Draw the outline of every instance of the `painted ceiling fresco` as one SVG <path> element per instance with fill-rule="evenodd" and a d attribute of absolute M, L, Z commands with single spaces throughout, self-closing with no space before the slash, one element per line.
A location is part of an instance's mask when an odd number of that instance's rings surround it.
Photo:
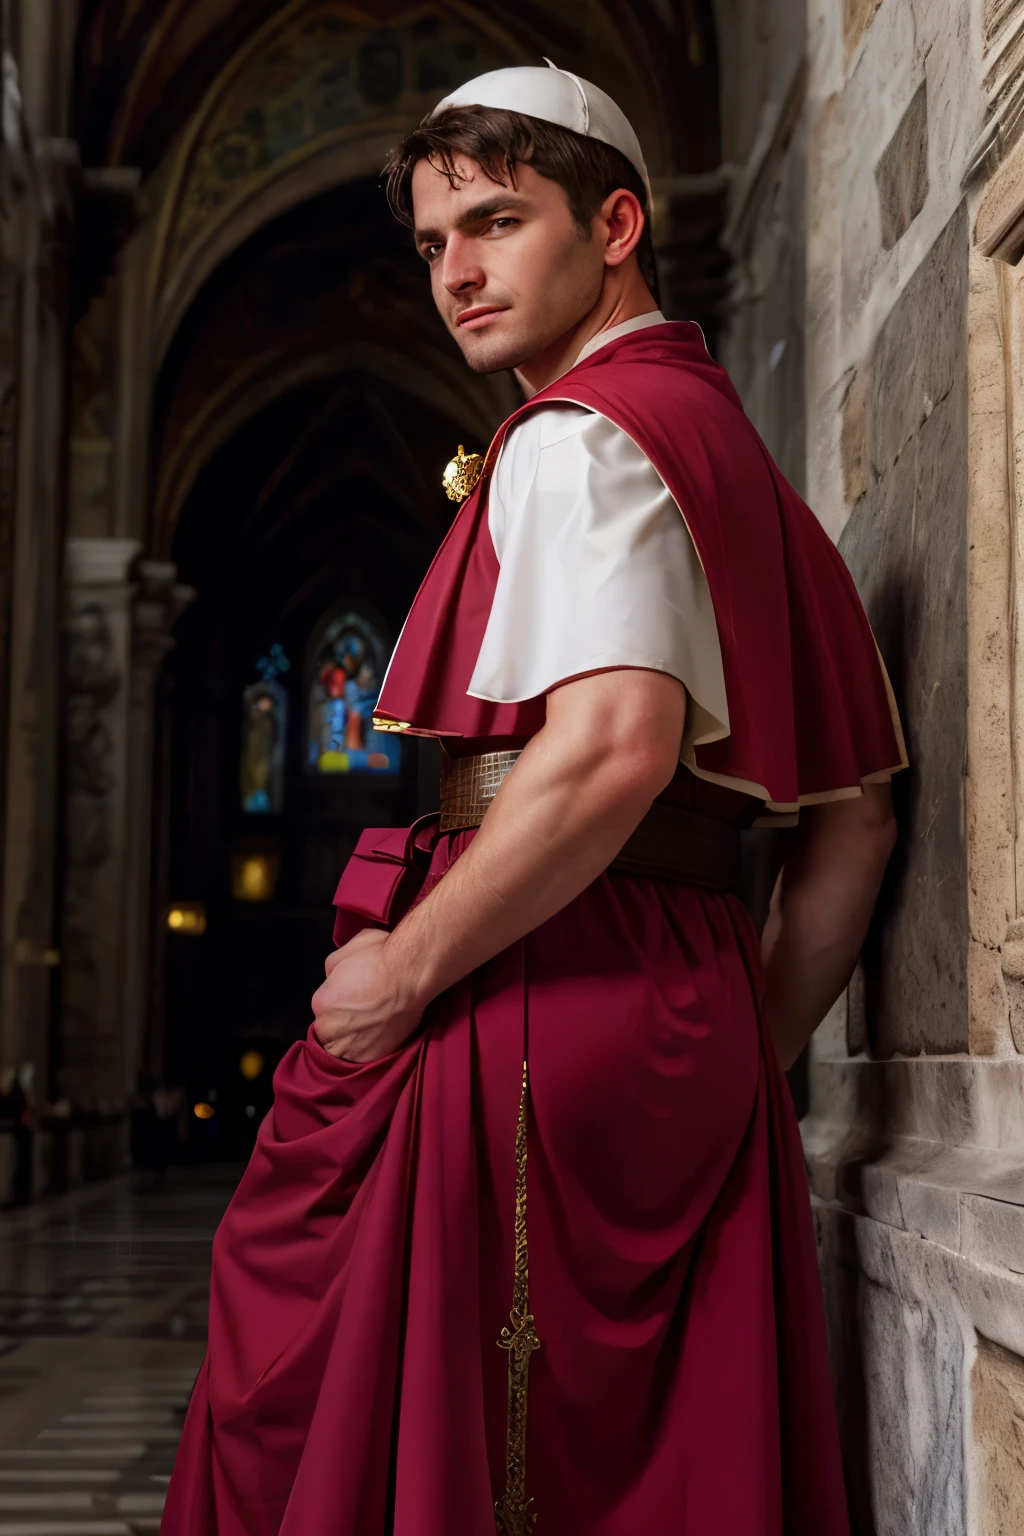
<path fill-rule="evenodd" d="M 191 156 L 185 193 L 179 206 L 170 256 L 172 267 L 206 223 L 276 165 L 314 150 L 328 140 L 366 130 L 418 121 L 443 93 L 466 78 L 509 62 L 509 50 L 481 31 L 461 25 L 448 14 L 417 6 L 415 17 L 384 28 L 367 18 L 354 18 L 351 7 L 336 0 L 294 8 L 258 36 L 247 56 L 241 57 L 235 79 L 227 82 Z"/>
<path fill-rule="evenodd" d="M 150 172 L 191 117 L 216 79 L 266 22 L 293 8 L 279 0 L 82 0 L 79 29 L 76 130 L 87 164 L 130 163 Z M 718 156 L 717 87 L 712 0 L 476 0 L 475 5 L 452 0 L 447 13 L 470 30 L 499 29 L 531 58 L 550 55 L 564 67 L 579 69 L 585 60 L 605 87 L 616 90 L 616 77 L 624 72 L 646 80 L 650 107 L 663 116 L 676 169 L 690 171 L 714 166 Z M 411 26 L 427 7 L 411 7 L 408 0 L 368 0 L 336 9 L 355 28 L 390 30 L 403 20 Z M 367 55 L 365 85 L 383 92 L 394 82 L 394 65 L 381 45 L 376 60 Z M 442 54 L 426 67 L 448 72 Z M 639 111 L 643 103 L 632 100 L 626 110 Z"/>

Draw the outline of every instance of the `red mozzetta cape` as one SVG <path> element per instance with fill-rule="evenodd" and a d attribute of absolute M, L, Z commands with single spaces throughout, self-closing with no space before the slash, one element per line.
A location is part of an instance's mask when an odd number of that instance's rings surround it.
<path fill-rule="evenodd" d="M 486 522 L 487 483 L 506 433 L 527 412 L 567 402 L 594 410 L 620 426 L 648 456 L 681 509 L 708 580 L 718 627 L 730 718 L 727 738 L 697 747 L 692 767 L 698 776 L 755 794 L 776 811 L 856 792 L 864 781 L 885 777 L 907 763 L 889 683 L 855 587 L 843 560 L 816 518 L 781 474 L 749 421 L 724 370 L 711 359 L 695 323 L 669 323 L 640 329 L 604 346 L 538 394 L 505 422 L 491 443 L 479 483 L 456 517 L 416 596 L 381 694 L 376 717 L 424 735 L 529 738 L 544 722 L 544 699 L 498 704 L 473 698 L 467 692 L 490 612 L 499 569 Z"/>

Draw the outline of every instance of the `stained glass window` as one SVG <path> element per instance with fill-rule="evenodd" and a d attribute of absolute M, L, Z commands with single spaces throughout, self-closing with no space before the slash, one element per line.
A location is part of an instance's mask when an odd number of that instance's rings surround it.
<path fill-rule="evenodd" d="M 257 664 L 258 680 L 245 689 L 243 696 L 242 742 L 240 777 L 242 811 L 251 814 L 272 814 L 281 812 L 284 803 L 285 759 L 287 732 L 287 693 L 280 679 L 290 668 L 282 647 L 275 645 Z"/>
<path fill-rule="evenodd" d="M 394 735 L 373 730 L 372 717 L 380 692 L 390 651 L 378 629 L 365 616 L 350 610 L 331 620 L 313 654 L 309 696 L 307 764 L 311 770 L 323 773 L 366 772 L 384 777 L 397 775 L 400 764 L 401 743 Z"/>

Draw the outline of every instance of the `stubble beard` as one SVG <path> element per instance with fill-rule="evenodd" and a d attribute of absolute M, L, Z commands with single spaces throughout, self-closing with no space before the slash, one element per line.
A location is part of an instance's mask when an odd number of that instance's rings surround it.
<path fill-rule="evenodd" d="M 528 361 L 535 350 L 528 342 L 518 341 L 513 338 L 483 338 L 467 347 L 459 341 L 465 362 L 475 374 L 485 375 L 513 369 Z"/>

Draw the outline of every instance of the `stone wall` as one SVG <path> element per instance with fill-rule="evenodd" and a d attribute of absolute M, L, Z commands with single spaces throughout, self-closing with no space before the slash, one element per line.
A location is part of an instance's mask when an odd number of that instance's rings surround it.
<path fill-rule="evenodd" d="M 762 216 L 732 221 L 739 282 L 724 353 L 750 410 L 782 461 L 797 433 L 806 448 L 798 482 L 853 569 L 890 670 L 906 728 L 911 767 L 894 785 L 901 836 L 861 967 L 812 1044 L 810 1115 L 804 1121 L 855 1536 L 991 1536 L 1021 1528 L 1024 1365 L 1024 1055 L 1024 837 L 1024 671 L 1016 662 L 1024 603 L 1024 299 L 1024 227 L 1024 55 L 1016 39 L 1020 9 L 991 0 L 775 0 L 747 19 L 724 1 L 719 7 L 727 144 L 742 165 L 752 142 L 780 144 Z M 782 98 L 801 61 L 767 69 L 778 38 L 802 39 L 806 89 L 788 136 L 771 135 L 769 102 Z M 770 327 L 803 352 L 803 373 L 790 395 L 772 394 Z M 785 262 L 804 288 L 787 311 L 779 275 Z M 743 177 L 732 180 L 742 209 Z"/>
<path fill-rule="evenodd" d="M 902 717 L 911 769 L 895 787 L 902 833 L 864 957 L 863 983 L 851 1012 L 849 1047 L 881 1054 L 966 1050 L 968 1043 L 967 992 L 967 883 L 963 784 L 966 749 L 967 262 L 968 242 L 965 209 L 961 206 L 910 279 L 851 380 L 842 409 L 846 494 L 857 496 L 839 544 L 856 578 L 891 678 Z"/>
<path fill-rule="evenodd" d="M 803 304 L 807 141 L 806 90 L 807 86 L 806 23 L 802 7 L 782 0 L 720 0 L 716 7 L 722 75 L 723 158 L 731 196 L 724 238 L 733 262 L 733 275 L 719 355 L 744 399 L 745 406 L 783 471 L 801 492 L 805 484 Z"/>

